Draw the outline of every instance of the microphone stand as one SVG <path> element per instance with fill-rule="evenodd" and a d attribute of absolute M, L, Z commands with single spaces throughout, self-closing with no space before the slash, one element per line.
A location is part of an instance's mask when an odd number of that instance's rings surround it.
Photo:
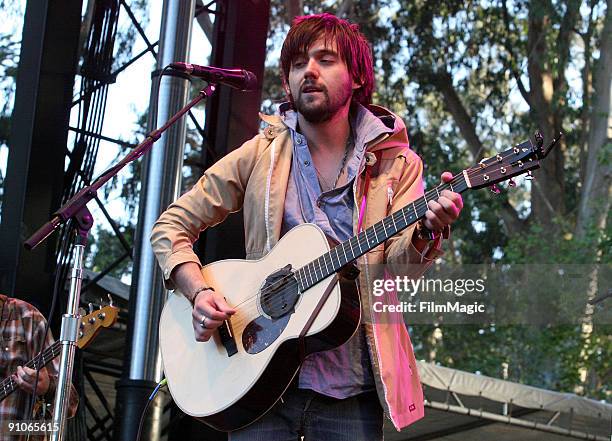
<path fill-rule="evenodd" d="M 93 217 L 85 205 L 96 196 L 97 190 L 120 171 L 124 166 L 148 152 L 165 131 L 194 106 L 214 93 L 216 84 L 209 84 L 206 88 L 202 89 L 196 97 L 174 115 L 160 128 L 149 133 L 147 137 L 116 165 L 110 168 L 90 185 L 85 187 L 76 194 L 63 206 L 53 214 L 53 218 L 32 235 L 23 245 L 30 250 L 37 246 L 59 227 L 68 222 L 74 223 L 76 228 L 76 240 L 69 295 L 66 313 L 62 317 L 60 340 L 62 344 L 59 373 L 54 404 L 52 441 L 60 441 L 64 439 L 65 425 L 70 389 L 70 380 L 72 376 L 77 337 L 79 326 L 80 316 L 78 310 L 80 299 L 83 270 L 84 249 L 87 244 L 89 232 L 93 225 Z"/>

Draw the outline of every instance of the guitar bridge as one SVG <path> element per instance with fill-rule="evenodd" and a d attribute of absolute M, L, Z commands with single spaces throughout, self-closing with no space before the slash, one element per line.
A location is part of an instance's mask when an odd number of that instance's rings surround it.
<path fill-rule="evenodd" d="M 229 320 L 225 320 L 222 325 L 218 329 L 219 335 L 222 343 L 226 350 L 229 358 L 234 355 L 238 352 L 237 347 L 233 334 Z"/>

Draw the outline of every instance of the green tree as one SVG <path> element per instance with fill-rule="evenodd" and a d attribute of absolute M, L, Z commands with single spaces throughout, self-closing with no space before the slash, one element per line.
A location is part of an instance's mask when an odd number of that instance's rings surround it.
<path fill-rule="evenodd" d="M 611 0 L 525 1 L 444 1 L 431 8 L 431 2 L 393 0 L 317 2 L 305 0 L 285 2 L 274 1 L 269 46 L 277 49 L 292 17 L 303 13 L 332 12 L 358 23 L 372 43 L 378 82 L 374 100 L 396 112 L 406 122 L 413 149 L 424 159 L 427 185 L 437 184 L 442 170 L 458 171 L 514 145 L 539 129 L 548 142 L 561 131 L 566 136 L 534 175 L 536 179 L 510 192 L 495 195 L 484 191 L 464 193 L 465 211 L 453 229 L 453 238 L 444 259 L 458 263 L 484 263 L 499 260 L 512 264 L 535 263 L 610 264 L 610 230 L 608 216 L 610 209 L 610 105 L 612 17 Z M 581 325 L 540 328 L 520 326 L 416 326 L 411 329 L 419 357 L 459 368 L 499 377 L 503 363 L 510 364 L 509 379 L 604 398 L 609 397 L 610 365 L 602 355 L 611 352 L 610 328 L 593 324 L 593 310 L 587 303 L 598 291 L 602 273 L 594 272 L 591 287 L 584 294 L 585 313 Z M 278 66 L 268 59 L 266 85 L 268 105 L 283 98 L 278 81 Z"/>

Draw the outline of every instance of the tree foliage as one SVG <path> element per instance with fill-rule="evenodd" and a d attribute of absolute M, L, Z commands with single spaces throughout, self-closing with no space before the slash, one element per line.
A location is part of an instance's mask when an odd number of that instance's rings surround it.
<path fill-rule="evenodd" d="M 612 18 L 611 1 L 598 0 L 536 1 L 446 1 L 433 4 L 425 1 L 390 0 L 317 2 L 307 0 L 286 2 L 273 1 L 269 48 L 273 54 L 295 14 L 327 12 L 338 14 L 358 23 L 372 44 L 378 83 L 373 101 L 391 109 L 405 120 L 413 148 L 424 160 L 427 186 L 437 184 L 443 169 L 456 172 L 525 140 L 539 129 L 548 142 L 561 131 L 565 137 L 536 173 L 533 181 L 516 180 L 524 185 L 497 195 L 484 191 L 464 193 L 465 210 L 455 226 L 445 259 L 457 263 L 483 263 L 497 261 L 512 264 L 541 264 L 546 263 L 599 264 L 609 272 L 610 254 L 610 151 L 612 146 L 606 127 L 610 126 L 610 102 Z M 586 304 L 598 291 L 584 292 L 585 313 L 582 326 L 415 326 L 411 328 L 418 357 L 462 369 L 500 377 L 502 364 L 508 363 L 510 380 L 603 398 L 609 398 L 610 366 L 604 355 L 611 351 L 610 326 L 593 325 L 593 312 Z M 264 85 L 268 106 L 283 98 L 276 60 L 268 60 Z"/>

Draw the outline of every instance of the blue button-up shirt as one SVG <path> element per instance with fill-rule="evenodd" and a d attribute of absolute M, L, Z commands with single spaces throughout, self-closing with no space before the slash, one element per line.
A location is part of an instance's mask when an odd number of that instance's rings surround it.
<path fill-rule="evenodd" d="M 354 235 L 353 226 L 354 195 L 353 184 L 362 164 L 366 143 L 374 139 L 383 133 L 392 131 L 363 106 L 359 106 L 351 119 L 354 142 L 354 147 L 348 154 L 346 164 L 347 184 L 322 193 L 306 138 L 296 131 L 297 123 L 297 115 L 293 110 L 283 113 L 284 121 L 291 131 L 293 143 L 293 153 L 292 164 L 288 182 L 281 235 L 298 225 L 304 223 L 313 223 L 320 227 L 326 235 L 340 242 L 346 241 Z M 306 358 L 300 372 L 299 387 L 310 389 L 329 396 L 342 399 L 374 389 L 374 381 L 363 328 L 361 325 L 358 330 L 348 342 L 333 350 L 312 354 Z"/>

